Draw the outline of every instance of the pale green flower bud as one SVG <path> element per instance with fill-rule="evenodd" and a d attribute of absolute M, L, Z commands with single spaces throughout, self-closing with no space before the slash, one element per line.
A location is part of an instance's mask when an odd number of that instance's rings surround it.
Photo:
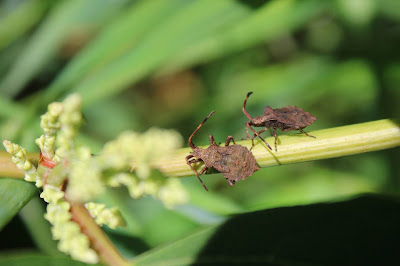
<path fill-rule="evenodd" d="M 136 168 L 134 168 L 135 172 L 135 173 L 139 178 L 144 179 L 148 178 L 151 172 L 151 168 L 149 164 L 136 164 Z"/>
<path fill-rule="evenodd" d="M 56 141 L 58 147 L 56 151 L 54 160 L 59 161 L 63 158 L 67 156 L 67 154 L 73 150 L 75 146 L 74 141 L 81 123 L 82 119 L 81 110 L 80 112 L 81 104 L 81 97 L 77 94 L 72 94 L 66 98 L 63 102 L 63 106 L 64 110 L 60 115 L 59 120 L 62 126 L 60 131 L 58 134 Z"/>
<path fill-rule="evenodd" d="M 43 186 L 44 183 L 42 179 L 39 177 L 37 173 L 33 173 L 31 174 L 26 172 L 25 175 L 25 176 L 24 180 L 28 182 L 35 182 L 35 186 L 39 188 Z"/>
<path fill-rule="evenodd" d="M 165 185 L 160 188 L 157 195 L 158 197 L 164 204 L 167 208 L 171 208 L 175 206 L 176 205 L 183 204 L 187 202 L 189 198 L 188 194 L 179 181 L 175 178 L 168 178 L 168 179 Z"/>
<path fill-rule="evenodd" d="M 110 177 L 107 181 L 107 184 L 112 187 L 118 187 L 122 185 L 125 185 L 128 189 L 129 193 L 132 198 L 138 198 L 144 194 L 145 193 L 144 186 L 139 184 L 141 183 L 141 182 L 138 177 L 133 174 L 124 173 L 120 173 Z"/>
<path fill-rule="evenodd" d="M 99 259 L 97 253 L 93 250 L 89 248 L 88 247 L 83 240 L 85 236 L 81 235 L 76 237 L 76 239 L 73 239 L 74 247 L 71 251 L 70 256 L 74 259 L 87 263 L 93 264 L 98 263 Z"/>
<path fill-rule="evenodd" d="M 96 160 L 92 159 L 91 153 L 89 149 L 85 147 L 80 147 L 75 155 L 77 156 L 77 158 L 71 159 L 71 163 L 69 169 L 69 181 L 66 193 L 67 193 L 69 199 L 73 201 L 79 201 L 86 202 L 101 195 L 105 190 L 103 182 L 101 179 L 102 174 L 101 169 Z"/>
<path fill-rule="evenodd" d="M 40 197 L 44 199 L 46 202 L 51 203 L 57 204 L 59 201 L 64 199 L 65 194 L 59 188 L 51 186 L 52 185 L 46 185 L 43 191 L 40 195 Z"/>
<path fill-rule="evenodd" d="M 45 219 L 49 221 L 52 224 L 60 224 L 65 222 L 69 222 L 72 216 L 69 212 L 69 210 L 70 206 L 68 202 L 61 202 L 63 203 L 54 204 L 52 203 L 48 204 L 46 214 L 44 215 Z"/>
<path fill-rule="evenodd" d="M 35 140 L 35 142 L 41 151 L 42 150 L 44 149 L 45 138 L 45 135 L 41 135 L 40 137 Z"/>
<path fill-rule="evenodd" d="M 45 134 L 43 135 L 35 141 L 39 147 L 43 155 L 44 156 L 49 159 L 53 159 L 55 151 L 54 148 L 56 136 L 57 131 L 59 131 L 61 124 L 59 118 L 63 111 L 63 103 L 55 102 L 48 105 L 48 110 L 45 114 L 41 116 L 41 120 L 40 125 L 43 130 Z"/>
<path fill-rule="evenodd" d="M 25 180 L 29 182 L 36 182 L 36 187 L 41 187 L 43 184 L 43 178 L 40 176 L 38 174 L 35 167 L 32 164 L 27 158 L 26 155 L 26 149 L 21 147 L 20 145 L 13 143 L 7 140 L 4 140 L 3 142 L 4 148 L 5 146 L 6 151 L 12 155 L 12 161 L 16 164 L 17 168 L 25 172 Z"/>
<path fill-rule="evenodd" d="M 48 112 L 41 116 L 41 121 L 40 125 L 41 127 L 44 131 L 46 135 L 53 135 L 58 131 L 60 127 L 59 116 L 62 114 L 63 110 L 63 104 L 58 102 L 55 102 L 48 105 Z"/>
<path fill-rule="evenodd" d="M 90 214 L 93 218 L 95 218 L 96 223 L 100 225 L 101 226 L 105 224 L 109 226 L 110 228 L 114 229 L 118 226 L 125 226 L 126 224 L 121 214 L 117 208 L 116 207 L 110 208 L 106 208 L 105 204 L 102 204 L 90 202 L 85 204 L 85 206 L 88 210 Z"/>
<path fill-rule="evenodd" d="M 65 239 L 63 240 L 74 238 L 72 237 L 81 233 L 80 226 L 73 222 L 66 222 L 62 223 L 54 223 L 51 229 L 52 235 L 54 240 L 56 240 Z"/>
<path fill-rule="evenodd" d="M 98 263 L 98 256 L 96 252 L 89 248 L 90 243 L 88 238 L 84 235 L 79 233 L 79 234 L 70 235 L 69 238 L 61 238 L 58 244 L 58 247 L 60 251 L 70 254 L 73 259 L 81 261 L 87 263 Z"/>
<path fill-rule="evenodd" d="M 146 194 L 147 188 L 147 184 L 139 179 L 138 180 L 137 186 L 134 186 L 128 187 L 129 194 L 132 198 L 137 199 L 141 197 Z"/>

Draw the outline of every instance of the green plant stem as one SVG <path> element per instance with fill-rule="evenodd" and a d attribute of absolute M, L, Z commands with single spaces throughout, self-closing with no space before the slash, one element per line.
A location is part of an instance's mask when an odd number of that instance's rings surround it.
<path fill-rule="evenodd" d="M 309 138 L 303 134 L 293 135 L 280 135 L 278 138 L 278 152 L 268 150 L 260 140 L 255 139 L 255 145 L 252 151 L 260 167 L 264 167 L 310 161 L 344 156 L 392 148 L 400 146 L 400 125 L 393 120 L 387 119 L 376 121 L 309 132 L 317 138 Z M 183 148 L 170 155 L 165 159 L 155 162 L 154 165 L 167 175 L 177 177 L 192 176 L 193 173 L 186 163 L 185 158 L 191 150 L 190 148 Z M 23 177 L 23 173 L 14 166 L 8 153 L 4 152 L 0 152 L 0 176 L 14 177 L 19 178 Z M 236 142 L 249 148 L 252 145 L 250 140 Z M 273 148 L 274 138 L 271 137 L 265 139 Z M 203 163 L 199 163 L 197 167 L 200 168 Z"/>
<path fill-rule="evenodd" d="M 400 146 L 400 128 L 399 124 L 389 119 L 385 119 L 376 121 L 340 127 L 332 128 L 310 132 L 316 139 L 301 134 L 293 135 L 279 135 L 277 144 L 278 150 L 277 152 L 269 150 L 260 140 L 255 139 L 255 145 L 252 151 L 260 167 L 265 167 L 309 161 L 339 157 L 391 148 Z M 185 158 L 190 152 L 190 148 L 185 148 L 177 151 L 172 155 L 162 161 L 157 162 L 156 166 L 167 175 L 180 177 L 193 175 L 193 173 L 186 163 Z M 238 141 L 237 143 L 251 148 L 251 142 L 249 139 L 245 141 Z M 274 137 L 264 138 L 274 149 Z M 198 168 L 202 166 L 200 162 Z"/>
<path fill-rule="evenodd" d="M 132 265 L 123 258 L 105 234 L 103 230 L 98 226 L 85 207 L 82 203 L 78 203 L 70 202 L 71 206 L 70 211 L 72 215 L 72 219 L 79 224 L 83 233 L 88 236 L 94 248 L 98 253 L 104 262 L 108 265 L 118 266 L 127 265 Z"/>

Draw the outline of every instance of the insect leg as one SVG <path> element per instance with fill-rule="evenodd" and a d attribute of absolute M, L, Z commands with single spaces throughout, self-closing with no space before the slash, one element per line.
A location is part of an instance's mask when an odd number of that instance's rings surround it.
<path fill-rule="evenodd" d="M 196 176 L 199 180 L 205 189 L 207 192 L 208 190 L 206 186 L 201 179 L 198 174 L 192 166 L 190 161 L 188 160 L 194 157 L 193 155 L 189 155 L 185 158 L 187 163 L 192 170 L 195 174 Z M 204 167 L 201 171 L 201 173 L 204 173 Z"/>
<path fill-rule="evenodd" d="M 216 145 L 217 145 L 217 144 L 213 136 L 213 134 L 212 136 L 210 133 L 209 138 L 210 145 L 214 145 L 212 144 Z"/>
<path fill-rule="evenodd" d="M 253 131 L 256 136 L 257 134 L 257 138 L 258 136 L 266 145 L 271 151 L 272 149 L 268 143 L 259 135 L 259 133 L 254 130 L 249 124 L 249 122 L 247 122 L 246 125 L 249 129 Z M 252 148 L 250 150 L 254 147 L 254 142 L 253 140 L 255 139 L 252 139 Z"/>
<path fill-rule="evenodd" d="M 277 139 L 276 128 L 272 128 L 271 130 L 272 130 L 271 134 L 275 137 L 275 143 L 274 141 L 275 146 L 275 150 L 277 153 Z"/>
<path fill-rule="evenodd" d="M 268 128 L 264 128 L 266 129 L 263 129 L 259 131 L 258 130 L 258 134 L 260 134 L 268 130 Z M 257 135 L 255 133 L 252 137 L 253 140 Z"/>
<path fill-rule="evenodd" d="M 229 180 L 227 177 L 226 179 L 230 186 L 234 186 L 235 185 L 235 181 L 233 180 Z"/>
<path fill-rule="evenodd" d="M 252 146 L 250 150 L 254 147 L 254 138 L 258 135 L 254 134 L 252 137 Z M 258 134 L 265 132 L 265 131 L 269 129 L 267 128 L 264 129 L 259 131 L 258 130 Z"/>
<path fill-rule="evenodd" d="M 317 138 L 314 136 L 310 135 L 304 131 L 304 130 L 300 128 L 299 130 L 306 135 L 313 138 Z"/>
<path fill-rule="evenodd" d="M 229 146 L 229 145 L 231 141 L 235 144 L 236 144 L 234 140 L 233 136 L 229 135 L 227 138 L 226 143 L 225 141 L 225 146 Z"/>
<path fill-rule="evenodd" d="M 208 169 L 209 168 L 205 166 L 199 173 L 199 175 L 201 175 L 205 173 Z"/>

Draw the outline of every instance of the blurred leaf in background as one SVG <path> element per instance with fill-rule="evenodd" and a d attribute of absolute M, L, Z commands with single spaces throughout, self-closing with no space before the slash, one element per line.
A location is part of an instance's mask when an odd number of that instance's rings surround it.
<path fill-rule="evenodd" d="M 61 100 L 69 93 L 78 92 L 84 96 L 83 106 L 86 122 L 78 139 L 97 153 L 105 142 L 116 137 L 122 131 L 128 129 L 143 131 L 152 126 L 178 129 L 186 139 L 211 110 L 218 112 L 196 136 L 196 144 L 208 144 L 207 134 L 213 134 L 218 143 L 224 141 L 229 134 L 240 140 L 245 137 L 244 125 L 246 118 L 241 111 L 246 92 L 254 92 L 248 103 L 248 112 L 253 115 L 259 115 L 267 104 L 275 108 L 296 104 L 319 118 L 307 129 L 311 130 L 387 118 L 400 118 L 399 98 L 400 63 L 400 6 L 396 0 L 337 0 L 333 1 L 295 0 L 252 1 L 242 0 L 154 0 L 26 1 L 5 0 L 0 3 L 0 136 L 23 145 L 31 152 L 38 152 L 33 140 L 40 135 L 39 118 L 50 102 Z M 119 206 L 129 226 L 109 234 L 126 257 L 133 257 L 145 250 L 177 239 L 201 229 L 225 221 L 229 215 L 263 209 L 344 199 L 366 192 L 398 194 L 400 185 L 399 149 L 342 158 L 263 169 L 231 189 L 220 174 L 204 176 L 211 192 L 206 193 L 195 178 L 182 179 L 191 196 L 190 203 L 172 210 L 165 210 L 160 203 L 150 198 L 131 200 L 125 190 L 111 190 L 99 201 Z M 46 253 L 49 239 L 36 232 L 34 227 L 27 226 L 37 250 Z M 1 232 L 1 238 L 6 239 L 14 234 L 11 224 Z M 30 213 L 24 210 L 18 218 L 29 225 Z"/>

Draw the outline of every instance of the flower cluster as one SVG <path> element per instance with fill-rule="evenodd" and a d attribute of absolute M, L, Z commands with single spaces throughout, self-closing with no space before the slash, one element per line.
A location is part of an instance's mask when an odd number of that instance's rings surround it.
<path fill-rule="evenodd" d="M 36 140 L 41 152 L 39 165 L 37 169 L 29 161 L 26 156 L 26 150 L 18 145 L 7 141 L 2 142 L 18 168 L 25 172 L 25 181 L 36 182 L 37 187 L 43 187 L 43 191 L 40 196 L 48 203 L 45 217 L 52 225 L 53 238 L 59 240 L 58 247 L 61 251 L 70 254 L 72 258 L 88 263 L 98 263 L 98 254 L 92 249 L 88 236 L 81 232 L 80 226 L 72 219 L 70 203 L 79 202 L 86 202 L 85 207 L 99 226 L 106 225 L 112 228 L 126 224 L 117 208 L 108 208 L 103 204 L 88 202 L 98 197 L 106 191 L 106 186 L 116 187 L 123 185 L 127 187 L 131 196 L 137 198 L 147 194 L 159 199 L 169 208 L 187 201 L 188 196 L 181 184 L 176 178 L 167 177 L 156 169 L 156 161 L 163 158 L 182 145 L 182 137 L 175 131 L 152 128 L 142 134 L 133 132 L 125 132 L 116 139 L 106 144 L 99 156 L 93 156 L 89 148 L 83 145 L 76 145 L 75 140 L 82 122 L 81 105 L 81 98 L 76 94 L 68 97 L 62 102 L 51 103 L 46 114 L 42 115 L 40 124 L 44 132 L 42 136 Z"/>
<path fill-rule="evenodd" d="M 35 182 L 36 187 L 41 187 L 43 184 L 43 178 L 39 175 L 38 174 L 36 168 L 32 164 L 27 158 L 26 149 L 21 147 L 20 145 L 16 144 L 6 140 L 3 141 L 4 148 L 5 146 L 6 151 L 12 155 L 12 161 L 16 164 L 17 168 L 25 172 L 25 180 L 29 182 Z"/>
<path fill-rule="evenodd" d="M 111 208 L 106 208 L 106 205 L 104 204 L 90 202 L 85 204 L 85 206 L 89 212 L 91 216 L 95 219 L 96 223 L 100 225 L 101 226 L 105 224 L 106 225 L 113 229 L 114 229 L 119 226 L 124 226 L 125 222 L 120 214 L 119 210 L 115 207 Z"/>
<path fill-rule="evenodd" d="M 101 168 L 97 161 L 93 158 L 91 154 L 90 149 L 84 146 L 80 146 L 82 147 L 77 148 L 69 160 L 69 165 L 68 186 L 66 192 L 68 198 L 73 201 L 77 201 L 86 202 L 95 198 L 101 195 L 105 190 L 104 182 L 102 182 L 102 175 Z"/>
<path fill-rule="evenodd" d="M 98 263 L 98 256 L 96 252 L 90 248 L 90 242 L 87 236 L 81 233 L 79 225 L 71 220 L 70 205 L 64 198 L 65 197 L 64 193 L 58 188 L 47 184 L 40 196 L 42 198 L 48 203 L 47 208 L 47 212 L 44 217 L 52 224 L 52 235 L 55 240 L 59 240 L 58 247 L 60 251 L 70 254 L 73 259 L 79 260 L 88 263 Z"/>
<path fill-rule="evenodd" d="M 115 140 L 111 141 L 106 144 L 99 157 L 101 164 L 106 168 L 110 167 L 115 169 L 124 170 L 130 169 L 131 173 L 125 172 L 119 172 L 108 177 L 106 181 L 110 186 L 114 187 L 124 185 L 128 188 L 131 197 L 138 198 L 144 195 L 151 195 L 161 200 L 166 207 L 170 208 L 175 205 L 187 202 L 188 196 L 182 185 L 176 178 L 166 177 L 160 172 L 156 170 L 155 162 L 167 156 L 176 149 L 181 147 L 183 140 L 180 134 L 175 131 L 156 128 L 151 128 L 142 134 L 128 131 L 123 133 Z"/>
<path fill-rule="evenodd" d="M 40 125 L 43 130 L 45 134 L 38 138 L 35 142 L 39 147 L 42 153 L 45 158 L 53 159 L 55 152 L 55 147 L 56 133 L 60 130 L 61 124 L 59 120 L 60 115 L 62 114 L 64 105 L 58 102 L 53 102 L 48 107 L 48 112 L 41 116 L 41 121 Z"/>
<path fill-rule="evenodd" d="M 81 97 L 77 94 L 72 94 L 64 100 L 63 104 L 64 106 L 64 110 L 60 115 L 59 120 L 62 125 L 57 135 L 57 147 L 55 158 L 56 161 L 61 161 L 61 159 L 64 159 L 70 155 L 69 153 L 75 153 L 75 138 L 78 133 L 79 128 L 82 122 L 81 105 Z"/>

